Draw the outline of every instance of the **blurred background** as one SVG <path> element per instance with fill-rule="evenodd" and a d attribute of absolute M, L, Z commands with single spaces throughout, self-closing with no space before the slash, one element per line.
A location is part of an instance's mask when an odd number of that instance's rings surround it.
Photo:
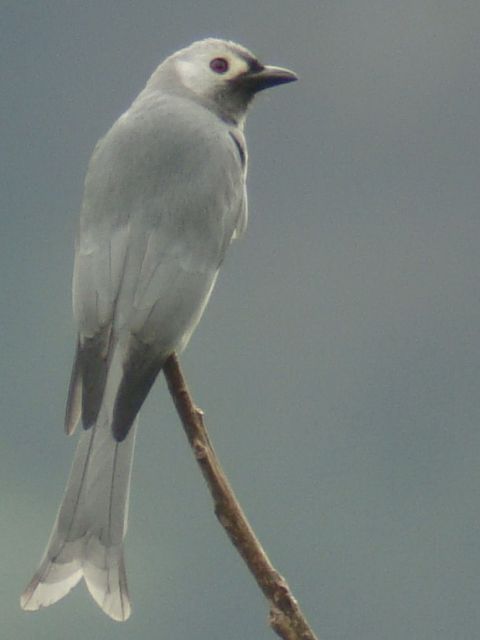
<path fill-rule="evenodd" d="M 182 360 L 195 400 L 204 410 L 213 442 L 251 522 L 279 571 L 284 574 L 321 640 L 477 639 L 480 626 L 480 429 L 479 163 L 480 67 L 480 4 L 475 0 L 314 0 L 68 1 L 2 1 L 1 24 L 0 379 L 2 419 L 0 462 L 0 538 L 1 544 L 0 617 L 3 637 L 17 640 L 113 638 L 272 639 L 264 600 L 215 519 L 209 497 L 161 379 L 143 409 L 134 466 L 126 560 L 133 606 L 132 618 L 122 626 L 103 615 L 81 585 L 56 606 L 32 615 L 21 611 L 17 600 L 43 553 L 71 463 L 75 441 L 62 435 L 63 413 L 75 338 L 70 299 L 73 236 L 87 162 L 96 141 L 130 104 L 160 60 L 193 40 L 213 35 L 236 40 L 252 49 L 263 61 L 295 69 L 302 81 L 260 95 L 248 120 L 250 222 L 245 238 L 231 247 L 209 307 Z"/>

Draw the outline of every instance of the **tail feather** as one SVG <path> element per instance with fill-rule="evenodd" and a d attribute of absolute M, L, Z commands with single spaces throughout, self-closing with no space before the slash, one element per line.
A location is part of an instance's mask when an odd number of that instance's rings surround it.
<path fill-rule="evenodd" d="M 69 591 L 82 579 L 82 569 L 79 561 L 75 560 L 70 563 L 58 564 L 54 563 L 50 558 L 46 557 L 21 596 L 21 607 L 27 611 L 34 611 L 55 603 L 69 593 Z"/>
<path fill-rule="evenodd" d="M 123 621 L 130 616 L 131 608 L 123 556 L 123 544 L 106 547 L 102 545 L 98 538 L 92 535 L 87 544 L 87 550 L 83 567 L 83 574 L 88 590 L 101 609 L 114 620 Z"/>
<path fill-rule="evenodd" d="M 49 542 L 40 566 L 21 597 L 21 608 L 31 611 L 53 604 L 66 595 L 83 577 L 90 593 L 107 615 L 116 620 L 126 620 L 131 613 L 123 556 L 123 542 L 126 532 L 129 486 L 136 427 L 136 422 L 127 437 L 122 443 L 115 442 L 111 430 L 111 419 L 101 410 L 96 425 L 81 434 L 75 455 L 66 491 L 55 522 Z"/>

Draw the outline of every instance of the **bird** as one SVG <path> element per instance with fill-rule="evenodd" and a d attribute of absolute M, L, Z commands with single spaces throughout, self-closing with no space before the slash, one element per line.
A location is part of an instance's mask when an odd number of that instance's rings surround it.
<path fill-rule="evenodd" d="M 257 92 L 297 80 L 296 74 L 288 69 L 262 64 L 247 48 L 230 41 L 207 37 L 165 58 L 148 80 L 145 87 L 94 148 L 87 170 L 76 238 L 72 292 L 77 341 L 66 406 L 65 431 L 71 435 L 81 423 L 81 431 L 65 492 L 45 551 L 38 568 L 21 597 L 21 608 L 32 612 L 61 600 L 83 577 L 90 594 L 103 611 L 115 621 L 125 621 L 131 613 L 123 550 L 126 532 L 131 468 L 139 410 L 169 355 L 184 350 L 206 307 L 229 244 L 242 235 L 247 224 L 246 174 L 248 157 L 243 128 L 248 108 Z"/>

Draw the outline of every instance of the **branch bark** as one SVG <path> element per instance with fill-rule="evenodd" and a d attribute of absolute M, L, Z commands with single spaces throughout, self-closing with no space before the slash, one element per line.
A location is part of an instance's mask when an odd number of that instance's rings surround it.
<path fill-rule="evenodd" d="M 203 418 L 203 412 L 195 406 L 184 378 L 176 354 L 172 354 L 164 364 L 163 369 L 167 384 L 191 447 L 213 498 L 215 514 L 235 547 L 242 557 L 270 605 L 269 624 L 279 637 L 285 640 L 318 640 L 308 624 L 285 579 L 276 571 L 253 531 L 233 491 L 210 442 Z"/>

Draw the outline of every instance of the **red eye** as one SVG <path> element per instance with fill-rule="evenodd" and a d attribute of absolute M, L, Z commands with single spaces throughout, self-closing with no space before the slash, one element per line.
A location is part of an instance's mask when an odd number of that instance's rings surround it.
<path fill-rule="evenodd" d="M 210 61 L 210 67 L 215 73 L 222 74 L 223 74 L 227 72 L 229 68 L 229 64 L 227 60 L 223 58 L 216 58 Z"/>

